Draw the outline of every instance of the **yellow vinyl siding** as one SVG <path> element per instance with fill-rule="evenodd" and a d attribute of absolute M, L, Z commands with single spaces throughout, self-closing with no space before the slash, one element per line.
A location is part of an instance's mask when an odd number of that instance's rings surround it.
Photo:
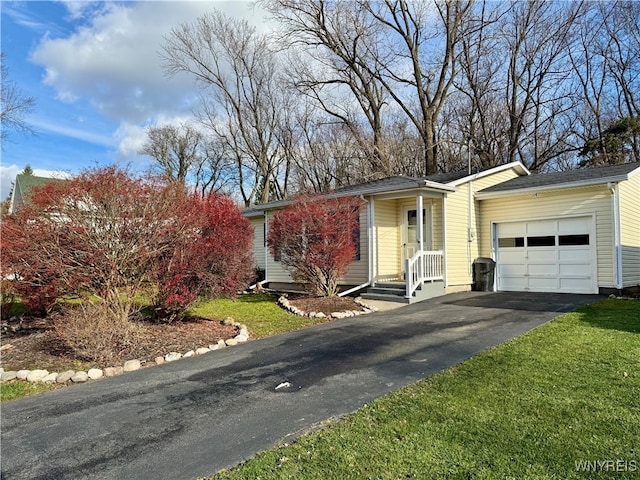
<path fill-rule="evenodd" d="M 364 283 L 368 280 L 368 239 L 367 216 L 367 204 L 361 206 L 360 211 L 360 260 L 354 260 L 350 266 L 346 276 L 342 279 L 341 284 L 350 285 L 358 285 Z M 272 282 L 287 283 L 292 283 L 293 280 L 288 272 L 283 266 L 281 262 L 276 262 L 269 252 L 267 263 L 267 280 Z M 270 222 L 276 212 L 268 212 L 268 221 Z"/>
<path fill-rule="evenodd" d="M 397 200 L 386 200 L 382 201 L 376 200 L 374 207 L 375 222 L 374 221 L 377 246 L 376 263 L 376 275 L 379 278 L 394 277 L 400 273 L 400 236 L 399 219 L 397 214 L 398 204 Z"/>
<path fill-rule="evenodd" d="M 481 201 L 480 234 L 481 241 L 480 252 L 482 256 L 493 257 L 491 224 L 496 223 L 582 215 L 595 215 L 595 221 L 598 280 L 598 287 L 613 287 L 613 248 L 612 241 L 613 235 L 611 194 L 605 186 L 595 186 L 529 194 L 511 196 Z"/>
<path fill-rule="evenodd" d="M 447 286 L 452 287 L 462 285 L 470 285 L 472 280 L 471 275 L 471 263 L 475 257 L 474 256 L 476 250 L 475 241 L 470 244 L 467 240 L 468 234 L 469 203 L 468 200 L 469 184 L 466 183 L 459 186 L 457 191 L 447 195 L 446 228 Z"/>
<path fill-rule="evenodd" d="M 622 262 L 622 283 L 624 287 L 640 285 L 640 174 L 637 173 L 628 180 L 619 184 L 619 198 L 621 246 Z"/>
<path fill-rule="evenodd" d="M 506 181 L 519 176 L 515 169 L 509 169 L 461 184 L 456 192 L 447 194 L 446 213 L 447 287 L 454 288 L 461 286 L 470 286 L 472 282 L 472 263 L 480 254 L 478 239 L 481 233 L 479 209 L 479 202 L 472 199 L 469 209 L 469 186 L 471 185 L 472 193 Z M 469 214 L 471 214 L 472 241 L 469 243 Z M 434 208 L 434 212 L 438 210 Z"/>
<path fill-rule="evenodd" d="M 341 281 L 341 284 L 350 285 L 359 285 L 368 281 L 369 274 L 368 263 L 368 225 L 367 220 L 368 216 L 367 211 L 367 204 L 363 204 L 360 208 L 360 260 L 354 260 L 350 265 L 347 273 Z"/>
<path fill-rule="evenodd" d="M 281 262 L 275 261 L 273 257 L 270 252 L 267 259 L 267 280 L 271 282 L 275 282 L 292 283 L 293 281 L 291 277 L 288 272 L 284 269 Z M 275 211 L 268 211 L 267 214 L 267 219 L 268 225 L 272 221 Z"/>
<path fill-rule="evenodd" d="M 265 250 L 264 227 L 264 218 L 251 218 L 250 222 L 254 230 L 253 243 L 253 251 L 254 259 L 258 268 L 264 269 L 266 264 L 265 257 Z"/>

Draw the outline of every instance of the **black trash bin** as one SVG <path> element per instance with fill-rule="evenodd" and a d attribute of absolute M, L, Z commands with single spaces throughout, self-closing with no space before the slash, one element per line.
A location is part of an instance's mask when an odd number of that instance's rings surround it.
<path fill-rule="evenodd" d="M 495 266 L 496 264 L 493 259 L 485 257 L 479 257 L 473 261 L 473 276 L 474 280 L 473 291 L 493 291 Z"/>

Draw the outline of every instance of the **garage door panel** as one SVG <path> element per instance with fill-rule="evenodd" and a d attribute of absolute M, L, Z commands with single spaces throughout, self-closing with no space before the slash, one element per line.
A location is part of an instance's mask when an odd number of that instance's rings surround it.
<path fill-rule="evenodd" d="M 508 276 L 502 276 L 498 285 L 498 289 L 504 291 L 523 291 L 526 286 L 526 281 L 525 277 L 521 275 L 516 277 Z"/>
<path fill-rule="evenodd" d="M 528 283 L 529 291 L 540 292 L 545 292 L 556 291 L 558 288 L 558 281 L 557 277 L 541 278 L 543 277 L 530 277 Z"/>
<path fill-rule="evenodd" d="M 583 264 L 561 264 L 559 270 L 559 275 L 562 277 L 584 277 L 586 278 L 591 276 L 591 266 Z"/>
<path fill-rule="evenodd" d="M 591 219 L 587 217 L 582 218 L 575 218 L 563 219 L 558 222 L 558 233 L 561 235 L 569 235 L 587 233 L 589 232 Z"/>
<path fill-rule="evenodd" d="M 503 239 L 497 246 L 497 268 L 496 272 L 498 288 L 502 290 L 517 291 L 597 293 L 596 272 L 595 236 L 592 231 L 593 217 L 578 217 L 566 219 L 562 218 L 550 220 L 497 224 L 496 231 L 499 239 Z M 524 238 L 515 249 L 514 243 L 504 240 L 524 234 Z"/>
<path fill-rule="evenodd" d="M 554 263 L 555 264 L 543 264 L 533 265 L 529 264 L 527 270 L 527 274 L 531 276 L 542 276 L 540 277 L 548 276 L 557 277 L 559 272 L 558 265 Z"/>
<path fill-rule="evenodd" d="M 590 263 L 591 252 L 589 248 L 571 248 L 567 247 L 559 249 L 559 261 L 562 263 Z"/>
<path fill-rule="evenodd" d="M 580 293 L 593 293 L 592 282 L 590 278 L 584 278 L 578 279 L 574 278 L 570 279 L 565 279 L 561 278 L 560 281 L 559 290 L 563 292 Z"/>
<path fill-rule="evenodd" d="M 511 264 L 515 263 L 519 264 L 523 263 L 525 257 L 524 253 L 524 249 L 520 248 L 521 249 L 501 249 L 501 255 L 502 263 Z"/>
<path fill-rule="evenodd" d="M 526 223 L 526 230 L 528 236 L 546 235 L 552 235 L 556 233 L 557 227 L 557 221 L 538 221 L 534 222 Z"/>
<path fill-rule="evenodd" d="M 501 264 L 498 268 L 498 274 L 505 277 L 510 276 L 524 276 L 526 273 L 526 266 L 522 264 Z"/>
<path fill-rule="evenodd" d="M 518 223 L 501 224 L 499 228 L 500 237 L 511 237 L 524 236 L 526 232 L 526 225 Z"/>
<path fill-rule="evenodd" d="M 551 249 L 543 248 L 536 248 L 534 249 L 528 249 L 528 254 L 527 256 L 529 264 L 553 264 L 557 263 L 557 251 L 555 248 Z"/>

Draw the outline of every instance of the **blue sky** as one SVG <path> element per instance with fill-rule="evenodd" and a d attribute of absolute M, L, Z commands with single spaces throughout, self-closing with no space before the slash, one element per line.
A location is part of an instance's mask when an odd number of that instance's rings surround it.
<path fill-rule="evenodd" d="M 247 2 L 175 1 L 107 2 L 81 1 L 2 1 L 0 5 L 1 21 L 1 46 L 10 81 L 15 82 L 25 95 L 35 98 L 35 108 L 27 119 L 35 131 L 33 135 L 10 131 L 9 140 L 3 144 L 0 165 L 0 200 L 6 197 L 16 174 L 29 164 L 37 174 L 48 175 L 52 172 L 76 173 L 85 168 L 118 163 L 139 171 L 149 168 L 149 159 L 137 154 L 145 138 L 145 128 L 190 119 L 197 102 L 197 93 L 192 80 L 186 76 L 167 78 L 164 74 L 159 53 L 170 30 L 182 23 L 195 21 L 199 16 L 215 8 L 231 15 L 245 18 L 261 30 L 266 28 L 265 15 Z"/>

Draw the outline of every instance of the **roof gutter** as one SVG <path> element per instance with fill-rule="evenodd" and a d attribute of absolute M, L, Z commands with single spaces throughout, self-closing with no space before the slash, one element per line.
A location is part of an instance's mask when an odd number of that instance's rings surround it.
<path fill-rule="evenodd" d="M 489 191 L 480 191 L 476 193 L 476 199 L 481 200 L 500 198 L 517 195 L 523 195 L 531 193 L 536 193 L 571 188 L 576 188 L 600 185 L 605 185 L 610 183 L 623 181 L 628 179 L 628 174 L 613 177 L 601 178 L 565 183 L 562 183 L 524 188 L 514 188 L 509 190 Z"/>

